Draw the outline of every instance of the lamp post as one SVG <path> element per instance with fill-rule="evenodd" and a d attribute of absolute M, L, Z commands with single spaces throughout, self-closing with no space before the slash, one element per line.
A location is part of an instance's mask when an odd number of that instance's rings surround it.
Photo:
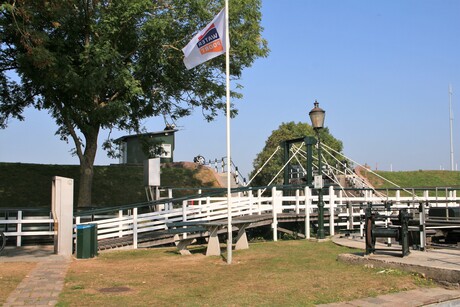
<path fill-rule="evenodd" d="M 317 239 L 325 239 L 324 224 L 324 210 L 323 195 L 322 168 L 321 145 L 321 141 L 319 131 L 321 129 L 324 127 L 325 111 L 319 107 L 319 104 L 315 99 L 314 108 L 308 113 L 312 123 L 312 126 L 316 133 L 318 141 L 318 161 L 319 175 L 315 181 L 315 186 L 318 190 L 318 226 Z"/>

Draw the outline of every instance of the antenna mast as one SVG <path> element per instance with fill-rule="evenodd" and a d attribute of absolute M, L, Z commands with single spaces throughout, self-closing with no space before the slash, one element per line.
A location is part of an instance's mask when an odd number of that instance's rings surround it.
<path fill-rule="evenodd" d="M 452 103 L 452 87 L 450 83 L 449 85 L 449 103 L 450 123 L 450 154 L 451 170 L 454 171 L 454 158 L 453 139 L 453 122 Z"/>

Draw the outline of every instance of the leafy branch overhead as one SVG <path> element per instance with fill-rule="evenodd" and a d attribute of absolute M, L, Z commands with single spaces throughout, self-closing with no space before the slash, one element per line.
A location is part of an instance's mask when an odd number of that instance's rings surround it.
<path fill-rule="evenodd" d="M 71 0 L 67 1 L 51 0 L 10 0 L 1 2 L 0 25 L 2 40 L 0 47 L 0 127 L 5 128 L 10 118 L 23 119 L 22 112 L 28 106 L 46 110 L 51 114 L 59 128 L 58 132 L 64 140 L 73 139 L 81 165 L 92 166 L 96 152 L 99 129 L 142 130 L 143 119 L 166 114 L 175 119 L 191 115 L 195 109 L 200 109 L 207 120 L 212 120 L 225 109 L 225 57 L 219 57 L 189 71 L 184 68 L 181 49 L 201 27 L 207 24 L 223 6 L 223 1 L 179 0 L 154 1 L 150 0 Z M 231 60 L 231 75 L 234 80 L 240 78 L 244 69 L 250 66 L 257 58 L 268 56 L 267 42 L 261 36 L 261 25 L 260 0 L 236 0 L 231 2 L 230 10 Z M 237 86 L 231 97 L 240 98 Z"/>

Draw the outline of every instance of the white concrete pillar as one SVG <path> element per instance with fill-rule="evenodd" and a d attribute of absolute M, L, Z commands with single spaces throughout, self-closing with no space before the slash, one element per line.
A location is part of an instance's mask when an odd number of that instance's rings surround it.
<path fill-rule="evenodd" d="M 55 176 L 52 181 L 52 210 L 54 222 L 54 250 L 56 254 L 70 257 L 73 252 L 73 207 L 74 185 L 73 179 Z"/>

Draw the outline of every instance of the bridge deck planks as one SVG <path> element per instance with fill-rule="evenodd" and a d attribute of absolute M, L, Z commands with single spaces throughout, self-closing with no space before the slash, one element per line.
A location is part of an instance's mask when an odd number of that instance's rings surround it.
<path fill-rule="evenodd" d="M 138 247 L 152 247 L 170 244 L 174 244 L 174 235 L 165 230 L 155 231 L 140 233 L 138 235 Z M 127 236 L 104 239 L 98 241 L 98 246 L 99 250 L 105 250 L 115 248 L 120 248 L 133 245 L 133 235 L 127 235 Z M 273 214 L 262 214 L 260 215 L 249 215 L 233 217 L 234 220 L 251 222 L 247 229 L 270 225 L 273 223 Z M 301 222 L 305 222 L 305 213 L 298 214 L 294 213 L 281 213 L 277 215 L 278 223 Z M 189 238 L 196 238 L 207 237 L 208 233 L 195 233 L 191 234 L 187 234 Z M 317 215 L 315 212 L 310 215 L 310 221 L 317 221 Z M 222 229 L 217 233 L 227 233 L 227 229 Z M 217 220 L 224 223 L 227 219 Z M 233 231 L 237 231 L 237 227 L 233 227 Z M 326 213 L 325 217 L 329 215 Z"/>

